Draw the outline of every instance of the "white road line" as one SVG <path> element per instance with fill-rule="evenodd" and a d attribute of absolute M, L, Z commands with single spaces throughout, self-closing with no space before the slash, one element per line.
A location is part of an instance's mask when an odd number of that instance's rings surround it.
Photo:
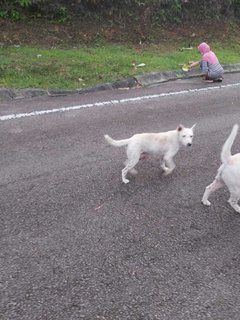
<path fill-rule="evenodd" d="M 63 112 L 82 109 L 83 108 L 88 108 L 100 106 L 117 105 L 115 104 L 129 103 L 137 101 L 148 100 L 157 98 L 177 95 L 181 95 L 198 92 L 215 90 L 236 87 L 240 86 L 240 83 L 236 83 L 232 84 L 222 85 L 218 86 L 206 87 L 198 89 L 191 89 L 180 91 L 164 93 L 136 97 L 132 98 L 117 100 L 112 100 L 87 104 L 80 105 L 67 107 L 56 108 L 47 110 L 33 111 L 29 113 L 7 114 L 9 115 L 0 116 L 0 121 L 3 121 L 17 119 L 27 117 L 39 116 L 54 113 Z"/>

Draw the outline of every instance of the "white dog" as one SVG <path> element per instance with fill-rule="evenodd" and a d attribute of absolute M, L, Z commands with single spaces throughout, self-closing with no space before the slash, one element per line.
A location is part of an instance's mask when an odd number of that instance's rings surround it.
<path fill-rule="evenodd" d="M 235 124 L 228 138 L 222 148 L 221 157 L 222 164 L 219 168 L 217 174 L 214 181 L 210 185 L 206 187 L 202 200 L 204 205 L 210 206 L 212 204 L 208 200 L 208 198 L 213 192 L 222 187 L 225 183 L 228 188 L 230 193 L 230 197 L 228 201 L 229 203 L 236 212 L 240 213 L 240 206 L 238 205 L 238 201 L 240 198 L 240 153 L 231 156 L 231 148 L 237 134 L 238 129 L 238 125 Z"/>
<path fill-rule="evenodd" d="M 154 156 L 163 156 L 163 162 L 161 166 L 164 171 L 164 174 L 167 175 L 171 173 L 175 168 L 175 164 L 173 158 L 179 150 L 181 144 L 188 146 L 192 145 L 193 134 L 193 130 L 196 124 L 195 124 L 190 128 L 186 128 L 182 125 L 179 125 L 177 129 L 172 131 L 157 133 L 146 133 L 136 134 L 131 137 L 132 138 L 120 140 L 113 140 L 110 136 L 106 135 L 104 136 L 107 142 L 111 145 L 118 147 L 127 146 L 127 159 L 125 163 L 125 167 L 122 171 L 122 181 L 128 184 L 129 180 L 125 178 L 128 172 L 136 173 L 135 166 L 142 157 L 142 156 L 146 154 L 150 154 Z"/>

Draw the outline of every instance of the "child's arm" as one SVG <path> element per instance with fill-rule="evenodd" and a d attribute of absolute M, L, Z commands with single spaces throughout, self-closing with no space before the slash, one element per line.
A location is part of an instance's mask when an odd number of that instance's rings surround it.
<path fill-rule="evenodd" d="M 200 62 L 202 61 L 195 61 L 197 62 L 191 61 L 189 67 L 190 69 L 199 65 L 200 65 Z"/>

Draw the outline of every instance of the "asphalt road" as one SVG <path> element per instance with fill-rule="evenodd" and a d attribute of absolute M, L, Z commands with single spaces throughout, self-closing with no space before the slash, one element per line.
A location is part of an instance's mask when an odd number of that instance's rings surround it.
<path fill-rule="evenodd" d="M 227 189 L 218 190 L 211 198 L 212 206 L 208 208 L 201 205 L 201 198 L 205 188 L 213 179 L 220 164 L 220 150 L 234 123 L 240 123 L 240 74 L 227 74 L 222 84 L 203 84 L 200 79 L 180 80 L 145 89 L 110 91 L 62 97 L 41 97 L 16 101 L 2 101 L 0 108 L 0 175 L 1 283 L 0 320 L 72 320 L 81 319 L 96 320 L 206 320 L 239 320 L 240 308 L 240 215 L 234 212 L 227 202 L 229 194 Z M 125 138 L 139 132 L 157 132 L 175 129 L 180 122 L 187 127 L 197 123 L 192 148 L 182 148 L 175 158 L 176 168 L 171 176 L 163 177 L 158 161 L 152 160 L 141 161 L 138 166 L 139 174 L 126 185 L 121 182 L 121 171 L 125 157 L 125 149 L 108 146 L 103 139 L 104 132 L 115 138 Z M 233 145 L 233 153 L 240 150 L 240 134 Z M 5 118 L 9 114 L 22 114 L 22 117 Z M 74 110 L 58 109 L 69 106 L 79 106 Z M 46 111 L 39 114 L 32 111 Z"/>

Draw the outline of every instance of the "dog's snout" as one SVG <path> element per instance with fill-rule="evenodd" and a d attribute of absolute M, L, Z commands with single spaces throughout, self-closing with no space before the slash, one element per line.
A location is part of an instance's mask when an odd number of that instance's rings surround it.
<path fill-rule="evenodd" d="M 191 143 L 186 144 L 189 146 L 190 146 L 193 144 Z"/>

